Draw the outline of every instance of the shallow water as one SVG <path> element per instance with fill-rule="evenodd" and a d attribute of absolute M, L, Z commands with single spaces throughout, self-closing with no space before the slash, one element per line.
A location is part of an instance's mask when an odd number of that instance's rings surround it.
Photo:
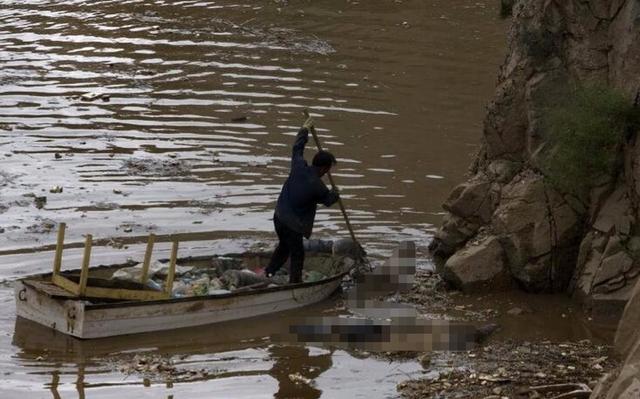
<path fill-rule="evenodd" d="M 418 364 L 358 358 L 351 352 L 277 343 L 270 335 L 239 324 L 204 331 L 112 340 L 98 344 L 70 341 L 33 326 L 16 325 L 11 282 L 20 276 L 50 270 L 56 222 L 68 223 L 67 243 L 74 247 L 89 232 L 99 241 L 92 256 L 94 265 L 140 256 L 146 234 L 153 232 L 166 242 L 171 234 L 181 233 L 181 253 L 221 252 L 242 249 L 273 238 L 271 219 L 274 202 L 287 172 L 290 147 L 305 108 L 312 110 L 323 144 L 340 158 L 335 174 L 358 237 L 375 257 L 385 256 L 398 240 L 415 239 L 421 255 L 419 265 L 430 266 L 423 250 L 441 216 L 440 205 L 452 187 L 463 178 L 479 140 L 485 104 L 491 96 L 499 64 L 503 58 L 506 23 L 498 18 L 497 1 L 419 0 L 364 2 L 327 0 L 236 3 L 232 1 L 14 1 L 0 0 L 0 247 L 0 390 L 8 390 L 2 397 L 64 398 L 71 397 L 246 397 L 394 397 L 395 383 L 419 372 Z M 146 388 L 140 375 L 125 376 L 113 362 L 136 351 L 175 356 L 178 364 L 227 369 L 197 381 L 168 384 L 154 381 Z M 338 208 L 320 210 L 314 235 L 323 238 L 347 235 Z M 314 386 L 293 384 L 286 376 L 291 372 L 307 373 L 314 368 Z M 65 252 L 65 267 L 79 266 L 80 250 L 73 247 Z M 167 256 L 168 245 L 160 244 L 156 255 Z M 332 307 L 330 301 L 305 314 Z M 63 188 L 61 193 L 49 192 L 55 185 Z"/>

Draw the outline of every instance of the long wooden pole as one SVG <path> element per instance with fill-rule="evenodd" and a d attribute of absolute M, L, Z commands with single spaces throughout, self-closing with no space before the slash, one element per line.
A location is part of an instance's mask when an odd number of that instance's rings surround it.
<path fill-rule="evenodd" d="M 338 202 L 346 224 L 348 230 L 352 239 L 356 243 L 358 243 L 353 230 L 347 214 L 346 209 L 344 205 L 341 197 L 338 197 Z M 323 150 L 323 149 L 320 141 L 314 126 L 309 127 L 319 152 Z M 335 191 L 338 191 L 337 185 L 336 185 L 330 172 L 327 172 L 328 179 L 332 187 Z M 310 117 L 308 110 L 304 109 L 304 114 L 307 119 Z"/>

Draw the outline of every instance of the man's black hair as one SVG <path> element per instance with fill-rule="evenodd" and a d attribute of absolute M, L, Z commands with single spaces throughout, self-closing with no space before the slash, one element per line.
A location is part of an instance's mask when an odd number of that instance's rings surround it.
<path fill-rule="evenodd" d="M 337 163 L 335 156 L 328 151 L 322 150 L 315 154 L 312 161 L 312 165 L 319 168 L 326 167 L 331 167 Z"/>

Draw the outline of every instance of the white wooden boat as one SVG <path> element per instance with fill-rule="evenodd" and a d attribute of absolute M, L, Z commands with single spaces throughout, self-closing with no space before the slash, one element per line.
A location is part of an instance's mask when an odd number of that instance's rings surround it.
<path fill-rule="evenodd" d="M 339 288 L 343 279 L 356 264 L 355 260 L 347 255 L 335 255 L 328 244 L 314 252 L 307 252 L 305 260 L 305 271 L 315 264 L 331 264 L 335 273 L 319 281 L 234 291 L 226 294 L 170 298 L 144 301 L 95 298 L 79 296 L 51 282 L 53 273 L 35 275 L 16 281 L 14 291 L 18 317 L 28 319 L 74 337 L 88 339 L 182 328 L 247 318 L 306 306 L 326 299 Z M 224 259 L 236 262 L 243 266 L 267 263 L 270 253 L 245 253 L 220 256 L 202 256 L 176 259 L 179 265 L 201 265 Z M 88 280 L 91 286 L 108 280 L 99 276 L 110 276 L 114 271 L 131 266 L 131 263 L 101 266 L 90 269 Z M 61 275 L 70 280 L 78 279 L 81 270 L 61 271 Z"/>

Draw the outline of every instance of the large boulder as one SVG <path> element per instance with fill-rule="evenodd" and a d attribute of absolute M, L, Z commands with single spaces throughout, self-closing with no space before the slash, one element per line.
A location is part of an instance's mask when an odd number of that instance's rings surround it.
<path fill-rule="evenodd" d="M 443 220 L 443 224 L 440 229 L 436 232 L 435 237 L 429 245 L 429 249 L 436 259 L 436 264 L 440 267 L 440 260 L 445 259 L 452 255 L 457 250 L 463 246 L 468 240 L 474 236 L 481 225 L 470 222 L 459 216 L 452 214 L 446 214 Z"/>
<path fill-rule="evenodd" d="M 482 178 L 478 178 L 471 181 L 463 183 L 456 187 L 451 193 L 448 199 L 444 202 L 443 207 L 446 211 L 475 223 L 486 223 L 490 220 L 497 201 L 497 193 L 492 188 L 492 184 L 488 181 Z"/>
<path fill-rule="evenodd" d="M 495 243 L 487 246 L 487 240 L 476 237 L 482 226 L 489 226 L 481 231 L 490 231 L 494 240 L 499 240 L 501 262 L 483 262 L 506 267 L 506 273 L 514 278 L 521 286 L 530 291 L 560 291 L 566 288 L 572 276 L 580 238 L 582 216 L 558 193 L 552 188 L 547 186 L 542 176 L 530 170 L 526 170 L 511 179 L 507 185 L 497 187 L 478 177 L 456 188 L 444 206 L 449 212 L 430 247 L 437 260 L 440 256 L 444 261 L 438 262 L 438 270 L 455 286 L 470 286 L 460 276 L 456 269 L 464 269 L 459 260 L 468 258 L 489 259 L 488 253 L 497 251 Z M 486 274 L 491 275 L 496 271 L 491 265 Z M 457 272 L 452 271 L 453 264 Z M 445 259 L 453 254 L 450 260 Z"/>
<path fill-rule="evenodd" d="M 463 248 L 450 257 L 444 266 L 444 273 L 445 279 L 459 289 L 466 292 L 482 290 L 488 287 L 495 289 L 498 287 L 505 287 L 509 281 L 504 259 L 504 252 L 498 239 L 494 236 L 488 236 L 486 237 L 469 243 Z"/>
<path fill-rule="evenodd" d="M 634 188 L 620 183 L 615 189 L 595 188 L 592 193 L 591 229 L 582 241 L 571 288 L 573 296 L 582 301 L 594 320 L 602 323 L 618 321 L 640 274 L 640 237 L 633 235 L 636 222 L 636 214 L 634 202 L 632 198 Z"/>
<path fill-rule="evenodd" d="M 609 196 L 598 212 L 593 223 L 593 228 L 603 233 L 608 234 L 613 233 L 623 235 L 629 235 L 631 230 L 631 225 L 634 218 L 631 203 L 625 186 L 621 185 Z"/>
<path fill-rule="evenodd" d="M 502 200 L 493 216 L 493 228 L 500 238 L 505 251 L 511 275 L 528 291 L 556 291 L 565 289 L 571 278 L 576 255 L 580 229 L 580 217 L 555 190 L 545 185 L 543 177 L 530 171 L 516 178 L 503 189 Z"/>
<path fill-rule="evenodd" d="M 444 261 L 458 250 L 463 247 L 466 242 L 475 236 L 480 226 L 489 222 L 499 198 L 499 186 L 488 181 L 485 175 L 479 174 L 468 182 L 461 184 L 455 188 L 444 203 L 443 208 L 448 212 L 444 218 L 443 223 L 428 248 L 435 257 L 437 266 L 440 271 Z"/>

